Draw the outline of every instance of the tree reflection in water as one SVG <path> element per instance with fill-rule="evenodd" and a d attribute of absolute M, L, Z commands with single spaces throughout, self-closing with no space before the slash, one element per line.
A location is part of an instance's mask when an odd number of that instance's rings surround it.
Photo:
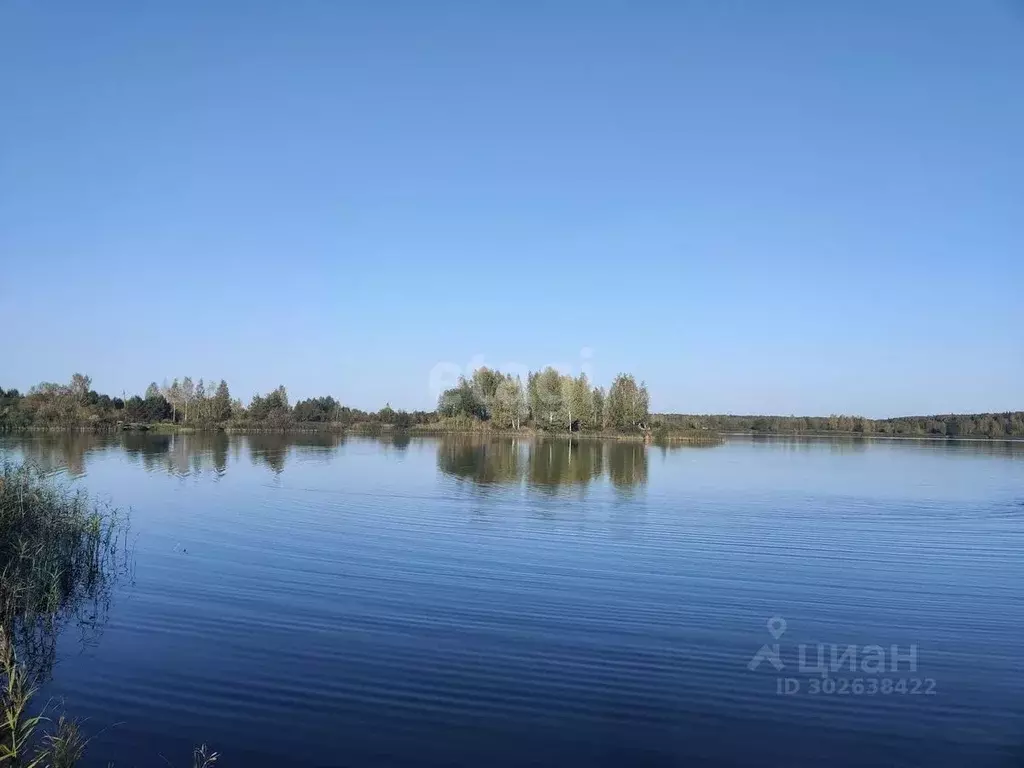
<path fill-rule="evenodd" d="M 472 435 L 451 435 L 438 440 L 437 455 L 438 468 L 445 474 L 471 481 L 482 486 L 499 484 L 510 485 L 525 482 L 532 488 L 546 492 L 556 492 L 561 489 L 582 488 L 606 475 L 617 489 L 630 490 L 647 482 L 647 448 L 641 443 L 629 441 L 608 441 L 568 438 L 526 439 Z"/>

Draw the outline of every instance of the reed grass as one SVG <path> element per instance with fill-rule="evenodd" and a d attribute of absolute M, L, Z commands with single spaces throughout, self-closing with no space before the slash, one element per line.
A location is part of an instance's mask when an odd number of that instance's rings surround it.
<path fill-rule="evenodd" d="M 12 768 L 72 768 L 81 757 L 87 744 L 78 722 L 60 714 L 55 721 L 49 716 L 51 707 L 44 707 L 40 713 L 32 714 L 31 700 L 37 689 L 29 682 L 29 674 L 24 666 L 18 662 L 15 650 L 5 630 L 0 629 L 0 674 L 3 683 L 0 692 L 0 765 Z"/>
<path fill-rule="evenodd" d="M 116 578 L 131 568 L 132 558 L 128 543 L 129 523 L 127 515 L 111 507 L 90 502 L 84 492 L 72 490 L 60 484 L 32 464 L 0 464 L 0 626 L 24 655 L 34 684 L 46 676 L 52 663 L 57 635 L 68 622 L 77 619 L 82 629 L 102 623 Z"/>
<path fill-rule="evenodd" d="M 53 665 L 57 637 L 70 620 L 77 619 L 80 626 L 95 626 L 105 614 L 114 582 L 132 567 L 128 516 L 110 506 L 91 502 L 83 492 L 65 488 L 32 464 L 4 463 L 0 465 L 0 673 L 0 768 L 73 768 L 81 758 L 88 743 L 79 722 L 62 714 L 50 702 L 39 708 L 32 703 L 39 682 L 48 677 Z M 193 751 L 193 768 L 212 768 L 220 756 L 203 745 Z"/>

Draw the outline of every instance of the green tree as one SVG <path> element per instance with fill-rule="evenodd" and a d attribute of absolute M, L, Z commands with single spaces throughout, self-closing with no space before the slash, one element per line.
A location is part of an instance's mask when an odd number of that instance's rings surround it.
<path fill-rule="evenodd" d="M 228 386 L 225 380 L 222 379 L 219 383 L 213 398 L 213 421 L 221 423 L 228 421 L 231 417 L 232 413 L 232 402 Z"/>
<path fill-rule="evenodd" d="M 582 426 L 591 407 L 589 383 L 585 373 L 576 378 L 568 375 L 561 377 L 561 410 L 562 418 L 571 432 L 577 422 Z"/>
<path fill-rule="evenodd" d="M 208 411 L 208 404 L 205 384 L 203 378 L 200 378 L 195 386 L 194 405 L 194 409 L 195 417 L 198 421 L 203 422 L 207 421 L 209 416 Z"/>
<path fill-rule="evenodd" d="M 544 410 L 541 400 L 539 384 L 540 374 L 535 372 L 528 372 L 526 397 L 529 410 L 529 419 L 535 423 L 539 421 Z"/>
<path fill-rule="evenodd" d="M 297 402 L 293 409 L 293 414 L 297 422 L 304 423 L 331 422 L 337 420 L 339 405 L 333 397 L 312 398 Z"/>
<path fill-rule="evenodd" d="M 475 370 L 472 375 L 471 384 L 478 402 L 483 405 L 484 411 L 483 418 L 490 418 L 491 411 L 498 387 L 505 377 L 499 372 L 486 367 L 482 367 Z"/>
<path fill-rule="evenodd" d="M 590 383 L 585 373 L 581 373 L 573 382 L 571 397 L 571 402 L 575 417 L 579 422 L 582 429 L 585 426 L 593 426 L 592 418 L 592 400 Z M 570 420 L 570 429 L 572 423 Z"/>
<path fill-rule="evenodd" d="M 498 383 L 493 401 L 492 420 L 496 425 L 502 428 L 512 427 L 514 430 L 519 428 L 526 411 L 526 400 L 521 379 L 506 376 Z"/>
<path fill-rule="evenodd" d="M 519 429 L 523 421 L 529 417 L 529 408 L 527 403 L 526 392 L 520 377 L 517 375 L 514 381 L 514 386 L 512 402 L 513 426 L 515 429 Z M 510 382 L 512 377 L 509 377 Z"/>
<path fill-rule="evenodd" d="M 638 385 L 632 375 L 620 374 L 614 380 L 607 397 L 606 406 L 606 420 L 612 426 L 619 429 L 645 428 L 649 420 L 649 396 L 645 384 Z"/>
<path fill-rule="evenodd" d="M 385 424 L 394 424 L 396 417 L 396 411 L 391 407 L 388 401 L 383 408 L 382 407 L 378 413 L 378 417 L 381 422 Z"/>
<path fill-rule="evenodd" d="M 538 375 L 537 384 L 537 393 L 538 409 L 541 417 L 545 419 L 549 427 L 553 427 L 555 419 L 561 414 L 563 407 L 563 395 L 562 378 L 558 371 L 551 367 L 547 367 Z M 537 411 L 533 416 L 537 420 Z"/>
<path fill-rule="evenodd" d="M 481 400 L 475 387 L 463 377 L 460 377 L 458 386 L 444 391 L 439 397 L 437 410 L 441 417 L 455 417 L 459 416 L 479 418 L 486 418 L 487 412 L 485 405 Z"/>
<path fill-rule="evenodd" d="M 267 398 L 271 408 L 282 410 L 289 410 L 289 403 L 286 389 L 284 385 L 279 385 Z"/>
<path fill-rule="evenodd" d="M 595 387 L 592 391 L 591 396 L 590 422 L 595 429 L 603 429 L 605 426 L 605 418 L 604 414 L 605 404 L 605 394 L 603 388 L 599 387 Z"/>

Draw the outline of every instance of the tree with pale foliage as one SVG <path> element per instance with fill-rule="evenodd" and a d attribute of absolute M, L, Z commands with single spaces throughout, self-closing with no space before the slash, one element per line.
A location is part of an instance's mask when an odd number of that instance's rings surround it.
<path fill-rule="evenodd" d="M 85 401 L 91 388 L 92 378 L 79 372 L 72 375 L 69 387 L 70 393 L 74 400 L 81 403 Z"/>
<path fill-rule="evenodd" d="M 546 420 L 549 427 L 553 426 L 556 417 L 561 414 L 563 406 L 563 391 L 562 376 L 553 367 L 547 367 L 538 374 L 536 381 L 536 393 L 537 409 L 534 413 L 534 421 Z"/>
<path fill-rule="evenodd" d="M 477 401 L 483 405 L 483 418 L 490 418 L 499 385 L 506 377 L 499 372 L 486 367 L 482 367 L 473 371 L 470 383 Z"/>
<path fill-rule="evenodd" d="M 177 414 L 182 402 L 182 388 L 177 378 L 175 378 L 170 386 L 166 386 L 166 379 L 163 389 L 164 398 L 171 404 L 172 410 L 172 423 L 177 421 Z"/>
<path fill-rule="evenodd" d="M 620 374 L 615 379 L 609 391 L 605 407 L 607 424 L 619 429 L 646 428 L 649 418 L 649 394 L 644 383 L 637 384 L 635 379 L 632 375 Z"/>
<path fill-rule="evenodd" d="M 562 418 L 569 431 L 573 430 L 575 425 L 582 428 L 590 408 L 590 389 L 586 374 L 582 373 L 579 377 L 573 378 L 572 376 L 566 375 L 561 378 L 561 409 Z"/>
<path fill-rule="evenodd" d="M 590 384 L 586 373 L 582 373 L 573 380 L 572 398 L 572 402 L 574 410 L 577 414 L 576 418 L 582 426 L 593 427 L 591 419 L 592 411 L 592 402 Z"/>
<path fill-rule="evenodd" d="M 514 428 L 519 429 L 523 421 L 529 417 L 530 410 L 527 401 L 526 392 L 521 377 L 516 376 L 512 411 L 514 418 Z"/>
<path fill-rule="evenodd" d="M 183 407 L 184 422 L 187 422 L 189 418 L 189 407 L 194 398 L 195 392 L 194 384 L 191 378 L 187 376 L 182 380 L 181 391 L 181 400 Z"/>
<path fill-rule="evenodd" d="M 525 395 L 521 379 L 518 377 L 504 376 L 496 386 L 491 415 L 492 420 L 499 428 L 508 428 L 519 429 L 527 412 Z"/>

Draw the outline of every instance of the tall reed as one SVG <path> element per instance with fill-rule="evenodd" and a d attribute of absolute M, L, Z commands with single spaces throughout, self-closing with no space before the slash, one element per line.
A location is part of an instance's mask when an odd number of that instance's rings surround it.
<path fill-rule="evenodd" d="M 0 768 L 72 768 L 80 759 L 88 743 L 78 723 L 49 706 L 34 706 L 32 700 L 37 684 L 49 676 L 55 656 L 57 636 L 71 620 L 85 628 L 101 626 L 116 579 L 130 569 L 133 557 L 128 544 L 128 517 L 111 507 L 90 502 L 84 493 L 60 485 L 32 464 L 0 463 L 0 682 Z M 211 768 L 220 756 L 203 745 L 193 751 L 193 768 Z"/>
<path fill-rule="evenodd" d="M 82 756 L 87 743 L 77 722 L 60 715 L 55 722 L 48 715 L 47 709 L 32 715 L 31 700 L 37 689 L 30 683 L 26 668 L 18 662 L 14 648 L 5 630 L 0 629 L 0 676 L 2 683 L 0 690 L 0 765 L 21 768 L 72 768 Z"/>
<path fill-rule="evenodd" d="M 77 619 L 82 626 L 95 626 L 105 613 L 116 577 L 128 569 L 132 561 L 128 541 L 129 526 L 127 516 L 108 506 L 91 503 L 82 491 L 73 491 L 57 483 L 33 465 L 4 462 L 0 468 L 0 627 L 10 634 L 10 640 L 21 649 L 34 681 L 46 675 L 52 662 L 57 634 L 69 621 Z"/>

